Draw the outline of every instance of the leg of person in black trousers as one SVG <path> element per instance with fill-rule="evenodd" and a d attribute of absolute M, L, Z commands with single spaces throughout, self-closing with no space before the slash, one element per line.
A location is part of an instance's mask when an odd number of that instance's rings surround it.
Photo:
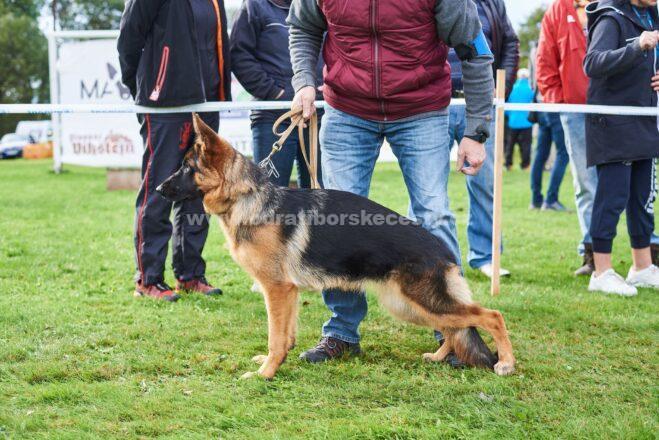
<path fill-rule="evenodd" d="M 505 157 L 505 165 L 506 169 L 511 169 L 512 165 L 513 165 L 514 147 L 517 142 L 517 130 L 509 128 L 506 128 L 505 133 L 505 145 L 504 149 Z"/>
<path fill-rule="evenodd" d="M 650 244 L 651 236 L 654 229 L 654 210 L 655 188 L 654 159 L 637 161 L 610 163 L 597 166 L 598 184 L 593 209 L 590 231 L 593 242 L 595 269 L 588 289 L 629 296 L 636 295 L 636 286 L 648 286 L 659 288 L 659 270 L 651 263 Z M 632 250 L 633 264 L 626 281 L 616 274 L 612 267 L 611 259 L 612 245 L 619 219 L 623 209 L 627 212 L 627 224 Z M 656 284 L 652 285 L 652 279 Z"/>
<path fill-rule="evenodd" d="M 194 141 L 191 114 L 154 114 L 141 116 L 142 123 L 141 132 L 145 147 L 142 166 L 142 175 L 143 181 L 136 201 L 135 242 L 137 270 L 136 281 L 136 295 L 150 296 L 175 302 L 178 297 L 164 282 L 164 270 L 167 254 L 168 242 L 172 240 L 172 261 L 174 273 L 177 280 L 177 291 L 193 291 L 209 295 L 221 294 L 221 289 L 213 288 L 205 279 L 205 264 L 202 253 L 208 232 L 208 223 L 201 199 L 189 200 L 173 204 L 155 191 L 157 187 L 180 167 L 185 153 Z M 219 128 L 219 113 L 206 113 L 201 115 L 205 122 L 215 130 Z M 170 219 L 173 207 L 173 226 Z"/>
<path fill-rule="evenodd" d="M 531 160 L 532 128 L 519 130 L 518 138 L 518 142 L 520 147 L 521 155 L 521 167 L 524 171 L 529 168 Z"/>

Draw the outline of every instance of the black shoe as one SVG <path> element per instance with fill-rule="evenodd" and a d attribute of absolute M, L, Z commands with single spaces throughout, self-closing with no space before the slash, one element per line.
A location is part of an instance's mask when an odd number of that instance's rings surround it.
<path fill-rule="evenodd" d="M 332 337 L 322 337 L 319 342 L 315 347 L 304 352 L 300 355 L 300 359 L 304 360 L 311 363 L 319 363 L 346 356 L 354 356 L 359 355 L 361 351 L 359 343 L 352 344 Z"/>
<path fill-rule="evenodd" d="M 457 358 L 455 352 L 451 351 L 444 359 L 442 362 L 444 362 L 448 364 L 453 368 L 457 369 L 461 369 L 466 367 L 466 364 Z M 445 341 L 444 339 L 443 339 L 439 341 L 441 347 Z"/>

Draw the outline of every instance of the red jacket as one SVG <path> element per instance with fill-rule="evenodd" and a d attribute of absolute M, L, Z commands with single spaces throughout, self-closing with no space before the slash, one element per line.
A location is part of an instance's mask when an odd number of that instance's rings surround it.
<path fill-rule="evenodd" d="M 331 106 L 369 120 L 394 120 L 425 112 L 442 109 L 448 106 L 451 96 L 450 66 L 446 61 L 448 48 L 437 36 L 435 13 L 436 0 L 421 0 L 409 1 L 391 0 L 369 1 L 334 0 L 319 2 L 327 23 L 328 30 L 323 51 L 326 66 L 324 74 L 324 97 Z"/>
<path fill-rule="evenodd" d="M 584 31 L 579 22 L 573 0 L 555 0 L 545 14 L 542 23 L 537 56 L 537 78 L 538 86 L 544 102 L 555 103 L 585 104 L 588 85 L 588 79 L 583 68 L 583 62 L 585 57 L 587 44 Z"/>

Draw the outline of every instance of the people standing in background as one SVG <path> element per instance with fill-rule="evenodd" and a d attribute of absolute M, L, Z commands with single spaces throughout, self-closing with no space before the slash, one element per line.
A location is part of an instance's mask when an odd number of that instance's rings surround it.
<path fill-rule="evenodd" d="M 480 172 L 474 176 L 467 176 L 466 183 L 469 196 L 469 215 L 467 231 L 469 250 L 467 259 L 470 266 L 491 278 L 492 272 L 492 233 L 494 162 L 494 136 L 491 136 L 485 144 L 487 158 Z M 506 69 L 506 95 L 510 94 L 516 78 L 519 59 L 519 41 L 508 17 L 504 0 L 475 0 L 484 35 L 494 57 L 493 76 L 498 69 Z M 467 117 L 465 106 L 451 105 L 449 109 L 449 136 L 447 148 L 451 149 L 455 142 L 459 143 L 464 138 Z M 465 98 L 461 61 L 456 51 L 451 49 L 448 57 L 451 67 L 452 98 Z M 507 269 L 501 269 L 500 273 L 503 277 L 511 274 Z M 494 133 L 493 121 L 489 132 Z"/>
<path fill-rule="evenodd" d="M 293 73 L 288 46 L 288 27 L 286 21 L 292 0 L 244 0 L 233 25 L 230 40 L 233 73 L 246 91 L 259 100 L 271 101 L 276 100 L 289 101 L 293 99 L 294 93 L 291 81 Z M 278 173 L 270 176 L 272 183 L 281 186 L 289 186 L 294 163 L 296 164 L 298 187 L 311 188 L 310 176 L 300 146 L 297 130 L 294 130 L 284 144 L 282 149 L 271 158 Z M 273 123 L 286 111 L 268 110 L 254 110 L 250 114 L 255 163 L 259 163 L 268 156 L 274 143 L 278 138 L 273 132 Z M 321 100 L 320 86 L 322 82 L 322 74 L 323 60 L 320 56 L 317 67 L 317 99 Z M 283 122 L 278 131 L 283 131 L 289 126 L 290 122 Z M 318 167 L 318 180 L 322 187 L 322 172 Z M 323 114 L 319 111 L 319 119 Z"/>
<path fill-rule="evenodd" d="M 585 9 L 589 2 L 585 0 L 555 0 L 543 16 L 537 56 L 537 75 L 538 89 L 546 103 L 585 104 L 589 80 L 585 74 L 583 64 L 586 53 L 587 17 Z M 591 275 L 594 269 L 592 242 L 590 234 L 590 225 L 593 203 L 597 186 L 597 173 L 594 167 L 587 167 L 585 129 L 586 113 L 561 113 L 560 117 L 565 137 L 566 148 L 569 156 L 574 186 L 577 212 L 582 238 L 578 251 L 583 257 L 582 266 L 575 271 L 575 275 Z M 659 237 L 653 234 L 652 242 L 659 250 Z"/>
<path fill-rule="evenodd" d="M 538 133 L 535 153 L 531 167 L 530 179 L 532 198 L 530 209 L 541 209 L 545 211 L 554 211 L 565 212 L 570 211 L 558 200 L 560 187 L 569 161 L 569 157 L 566 149 L 563 130 L 559 115 L 555 113 L 538 112 L 537 116 L 538 122 Z M 548 188 L 545 199 L 542 193 L 542 180 L 543 172 L 551 151 L 552 141 L 556 148 L 556 156 L 551 170 Z"/>
<path fill-rule="evenodd" d="M 129 0 L 125 6 L 117 45 L 123 82 L 129 89 L 137 105 L 151 107 L 168 107 L 216 101 L 230 101 L 230 71 L 226 17 L 223 0 L 158 1 L 154 0 Z M 206 295 L 219 295 L 221 290 L 210 285 L 204 276 L 206 267 L 202 254 L 208 231 L 208 224 L 201 198 L 172 203 L 156 192 L 156 188 L 180 167 L 185 153 L 193 144 L 192 114 L 186 113 L 138 115 L 145 147 L 142 165 L 142 183 L 136 202 L 136 214 L 134 239 L 137 269 L 135 295 L 175 302 L 179 297 L 164 281 L 164 272 L 168 243 L 172 240 L 172 264 L 176 280 L 176 291 L 196 292 Z M 204 121 L 216 131 L 219 127 L 219 112 L 200 114 Z M 173 210 L 173 224 L 169 221 Z"/>
<path fill-rule="evenodd" d="M 508 170 L 512 169 L 515 144 L 519 145 L 521 156 L 521 169 L 526 170 L 530 164 L 533 124 L 529 119 L 529 111 L 507 111 L 507 129 L 505 147 L 505 165 Z M 534 93 L 529 82 L 529 73 L 528 69 L 523 68 L 518 70 L 517 79 L 507 101 L 511 103 L 532 103 L 534 98 Z"/>
<path fill-rule="evenodd" d="M 583 69 L 586 47 L 587 22 L 585 8 L 589 0 L 555 0 L 548 9 L 543 18 L 537 56 L 537 79 L 539 91 L 545 103 L 585 104 L 588 81 Z M 587 167 L 586 155 L 585 122 L 586 115 L 582 113 L 561 113 L 560 118 L 564 132 L 566 147 L 570 159 L 576 202 L 577 212 L 582 238 L 578 251 L 583 257 L 583 264 L 574 275 L 590 275 L 594 269 L 592 261 L 592 242 L 589 232 L 593 201 L 597 183 L 597 176 L 595 170 Z"/>
<path fill-rule="evenodd" d="M 628 296 L 637 295 L 637 287 L 659 288 L 659 268 L 652 263 L 650 246 L 654 225 L 654 204 L 656 193 L 655 159 L 659 157 L 659 124 L 656 116 L 593 115 L 588 115 L 586 126 L 587 154 L 588 165 L 596 167 L 598 180 L 590 229 L 593 245 L 595 269 L 589 284 L 589 290 Z M 585 70 L 591 81 L 588 89 L 587 102 L 594 105 L 621 105 L 657 107 L 659 90 L 659 19 L 656 0 L 604 0 L 588 5 L 589 43 L 584 65 Z M 633 263 L 625 280 L 613 270 L 611 255 L 612 245 L 622 211 L 626 213 Z"/>

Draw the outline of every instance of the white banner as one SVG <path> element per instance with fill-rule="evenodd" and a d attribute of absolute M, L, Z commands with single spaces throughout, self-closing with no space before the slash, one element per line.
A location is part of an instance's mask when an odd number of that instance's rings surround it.
<path fill-rule="evenodd" d="M 73 113 L 61 115 L 61 163 L 102 167 L 123 167 L 140 168 L 144 148 L 140 134 L 140 127 L 135 114 L 86 114 Z M 92 40 L 64 40 L 60 46 L 57 67 L 60 90 L 60 103 L 73 104 L 95 104 L 116 105 L 133 103 L 128 89 L 122 85 L 115 39 L 94 39 Z M 242 153 L 252 155 L 252 141 L 249 117 L 249 111 L 238 111 L 222 112 L 220 122 L 222 135 L 226 138 Z M 233 88 L 237 97 L 249 99 L 249 95 L 241 91 L 240 85 L 234 80 Z"/>
<path fill-rule="evenodd" d="M 143 150 L 139 124 L 134 114 L 107 114 L 103 115 L 85 114 L 62 114 L 61 119 L 62 163 L 104 167 L 140 167 Z M 115 39 L 98 39 L 81 41 L 65 41 L 60 45 L 57 67 L 60 89 L 60 102 L 74 104 L 121 104 L 132 103 L 132 99 L 127 88 L 122 85 Z"/>

